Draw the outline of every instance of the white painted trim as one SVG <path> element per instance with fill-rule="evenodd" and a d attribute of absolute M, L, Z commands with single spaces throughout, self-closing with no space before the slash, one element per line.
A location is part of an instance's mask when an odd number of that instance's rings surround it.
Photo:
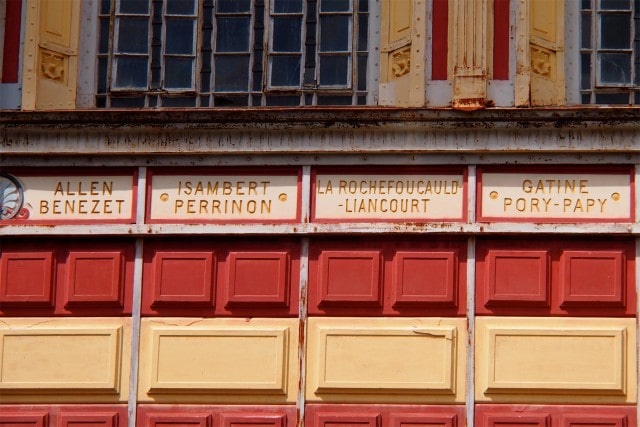
<path fill-rule="evenodd" d="M 137 403 L 137 391 L 139 364 L 139 360 L 141 309 L 142 278 L 143 270 L 143 243 L 144 239 L 140 238 L 135 241 L 134 279 L 133 280 L 132 311 L 131 354 L 130 365 L 128 409 L 128 427 L 136 427 Z M 122 344 L 127 346 L 127 343 Z"/>
<path fill-rule="evenodd" d="M 467 241 L 467 297 L 466 301 L 467 307 L 467 312 L 468 336 L 466 344 L 466 389 L 465 394 L 467 427 L 474 427 L 475 391 L 475 292 L 476 284 L 475 277 L 476 255 L 475 245 L 476 241 L 475 237 L 469 237 Z"/>
<path fill-rule="evenodd" d="M 76 108 L 91 108 L 95 106 L 94 97 L 96 93 L 97 65 L 97 50 L 99 34 L 99 24 L 98 20 L 99 6 L 99 0 L 86 0 L 81 3 L 81 15 L 79 49 L 77 91 Z"/>
<path fill-rule="evenodd" d="M 306 376 L 307 322 L 307 303 L 309 268 L 309 239 L 304 237 L 301 241 L 300 254 L 300 260 L 299 301 L 299 349 L 298 353 L 299 361 L 299 386 L 297 399 L 298 427 L 304 427 L 305 423 L 305 403 Z"/>
<path fill-rule="evenodd" d="M 581 30 L 580 25 L 581 21 L 580 16 L 580 2 L 572 0 L 565 0 L 565 75 L 566 99 L 568 105 L 576 105 L 581 103 L 580 98 L 580 81 L 581 75 L 580 52 L 580 38 Z"/>

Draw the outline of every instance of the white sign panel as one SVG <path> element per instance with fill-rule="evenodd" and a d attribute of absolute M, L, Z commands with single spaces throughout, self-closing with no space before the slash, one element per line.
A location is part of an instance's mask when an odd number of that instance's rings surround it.
<path fill-rule="evenodd" d="M 482 219 L 492 218 L 558 220 L 631 220 L 631 215 L 632 198 L 630 174 L 536 173 L 482 173 L 481 210 Z"/>
<path fill-rule="evenodd" d="M 298 175 L 267 176 L 247 175 L 153 175 L 150 192 L 150 202 L 148 219 L 152 221 L 202 221 L 207 222 L 228 221 L 295 221 L 298 217 Z"/>
<path fill-rule="evenodd" d="M 314 213 L 315 220 L 386 220 L 391 221 L 464 220 L 464 178 L 462 174 L 438 174 L 430 175 L 408 174 L 348 174 L 318 174 L 315 176 Z"/>

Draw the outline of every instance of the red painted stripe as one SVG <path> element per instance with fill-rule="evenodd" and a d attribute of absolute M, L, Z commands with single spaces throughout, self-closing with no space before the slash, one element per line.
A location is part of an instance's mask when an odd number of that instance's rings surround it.
<path fill-rule="evenodd" d="M 448 0 L 433 0 L 433 14 L 432 37 L 432 80 L 447 80 L 448 38 Z"/>
<path fill-rule="evenodd" d="M 22 0 L 7 0 L 6 5 L 6 18 L 4 40 L 4 54 L 2 74 L 2 83 L 18 83 L 19 65 L 20 43 L 21 20 Z"/>
<path fill-rule="evenodd" d="M 494 0 L 494 25 L 493 56 L 493 79 L 498 80 L 509 80 L 509 0 Z"/>

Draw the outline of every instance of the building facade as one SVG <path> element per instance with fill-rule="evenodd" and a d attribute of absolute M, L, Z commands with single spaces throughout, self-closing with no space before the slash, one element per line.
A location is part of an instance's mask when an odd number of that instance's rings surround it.
<path fill-rule="evenodd" d="M 0 379 L 0 427 L 53 426 L 346 427 L 634 427 L 638 425 L 638 191 L 635 184 L 640 159 L 640 0 L 0 0 Z"/>

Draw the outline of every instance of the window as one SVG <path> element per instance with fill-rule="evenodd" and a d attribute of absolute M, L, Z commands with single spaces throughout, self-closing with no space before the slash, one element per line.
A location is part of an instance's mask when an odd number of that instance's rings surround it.
<path fill-rule="evenodd" d="M 633 104 L 640 103 L 640 0 L 581 0 L 581 88 L 581 100 L 583 104 Z"/>
<path fill-rule="evenodd" d="M 175 107 L 345 105 L 367 104 L 367 72 L 369 57 L 369 0 L 101 0 L 99 19 L 100 23 L 96 104 L 100 107 Z"/>

